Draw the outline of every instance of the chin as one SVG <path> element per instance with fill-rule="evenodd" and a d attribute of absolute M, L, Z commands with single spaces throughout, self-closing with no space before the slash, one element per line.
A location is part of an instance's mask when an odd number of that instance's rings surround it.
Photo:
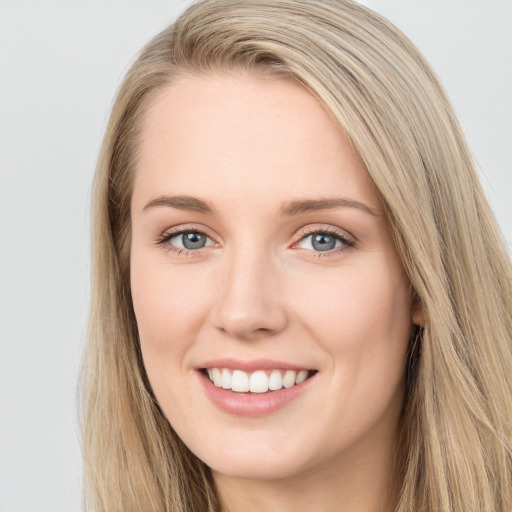
<path fill-rule="evenodd" d="M 207 464 L 214 472 L 235 478 L 259 480 L 275 480 L 289 478 L 307 469 L 309 458 L 303 443 L 298 443 L 266 442 L 247 438 L 244 442 L 219 444 L 222 448 L 213 451 L 210 447 L 200 447 L 205 448 L 194 451 L 197 457 Z"/>
<path fill-rule="evenodd" d="M 261 457 L 241 460 L 232 458 L 221 460 L 217 459 L 212 461 L 212 464 L 208 464 L 211 468 L 213 472 L 234 478 L 253 480 L 275 480 L 286 479 L 294 476 L 300 472 L 301 467 L 297 461 L 271 460 Z"/>

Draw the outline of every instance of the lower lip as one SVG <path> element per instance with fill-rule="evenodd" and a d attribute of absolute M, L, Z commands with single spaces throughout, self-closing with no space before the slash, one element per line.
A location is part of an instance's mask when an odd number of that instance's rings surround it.
<path fill-rule="evenodd" d="M 201 371 L 197 371 L 209 399 L 221 410 L 233 415 L 249 417 L 254 417 L 268 415 L 284 407 L 298 397 L 308 389 L 317 374 L 316 373 L 301 383 L 291 387 L 265 393 L 241 393 L 225 389 L 215 386 Z"/>

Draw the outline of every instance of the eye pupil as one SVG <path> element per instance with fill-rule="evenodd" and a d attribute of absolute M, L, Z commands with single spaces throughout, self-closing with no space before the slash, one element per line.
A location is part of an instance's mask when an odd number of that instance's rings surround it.
<path fill-rule="evenodd" d="M 182 234 L 182 242 L 183 246 L 187 249 L 196 249 L 203 248 L 206 243 L 206 236 L 203 234 L 195 232 L 190 232 Z"/>
<path fill-rule="evenodd" d="M 334 248 L 337 240 L 333 237 L 322 233 L 318 233 L 312 236 L 312 245 L 315 250 L 322 251 L 326 251 L 330 250 Z"/>

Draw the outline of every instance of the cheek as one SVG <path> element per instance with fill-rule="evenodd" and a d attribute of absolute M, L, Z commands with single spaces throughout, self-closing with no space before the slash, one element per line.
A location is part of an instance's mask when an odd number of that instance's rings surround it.
<path fill-rule="evenodd" d="M 307 293 L 296 293 L 295 295 L 304 313 L 304 318 L 318 319 L 317 326 L 331 327 L 333 335 L 351 331 L 355 334 L 360 331 L 361 335 L 367 331 L 379 332 L 383 335 L 404 327 L 410 328 L 412 322 L 411 317 L 412 302 L 409 283 L 406 277 L 398 270 L 392 271 L 385 269 L 381 272 L 377 268 L 365 271 L 348 271 L 328 280 L 319 280 L 322 286 L 311 286 L 311 282 L 304 282 L 302 288 L 307 289 Z M 362 340 L 357 336 L 351 338 L 358 343 Z"/>
<path fill-rule="evenodd" d="M 183 385 L 183 371 L 187 352 L 193 344 L 204 318 L 208 294 L 200 286 L 201 280 L 186 278 L 187 272 L 177 271 L 171 272 L 167 265 L 159 265 L 154 261 L 145 261 L 143 257 L 133 253 L 131 272 L 132 297 L 139 335 L 141 351 L 145 369 L 153 392 L 169 418 L 175 416 L 177 410 L 181 418 L 186 421 L 188 409 L 186 405 L 193 399 L 188 388 Z"/>
<path fill-rule="evenodd" d="M 407 347 L 412 327 L 411 312 L 412 302 L 409 282 L 398 263 L 391 265 L 375 265 L 363 267 L 356 271 L 352 268 L 345 273 L 340 272 L 337 278 L 324 281 L 322 287 L 309 287 L 309 293 L 301 295 L 297 294 L 299 316 L 308 330 L 314 335 L 318 343 L 330 354 L 333 370 L 339 374 L 340 378 L 369 383 L 373 380 L 392 385 L 399 380 L 403 372 Z"/>
<path fill-rule="evenodd" d="M 154 261 L 148 261 L 134 250 L 132 254 L 131 271 L 131 285 L 132 297 L 143 357 L 148 373 L 153 369 L 163 365 L 174 366 L 182 360 L 185 351 L 192 344 L 209 308 L 210 287 L 205 285 L 208 281 L 195 273 L 193 274 L 187 269 L 172 269 L 167 265 L 159 265 Z"/>
<path fill-rule="evenodd" d="M 339 425 L 335 431 L 328 430 L 324 435 L 334 444 L 343 445 L 347 439 L 356 439 L 366 432 L 374 432 L 374 428 L 387 428 L 391 431 L 401 408 L 403 397 L 406 354 L 412 326 L 411 315 L 411 298 L 409 282 L 399 269 L 379 272 L 376 268 L 366 272 L 350 273 L 324 287 L 321 293 L 311 293 L 301 304 L 302 317 L 308 320 L 307 329 L 315 335 L 316 341 L 329 356 L 330 361 L 325 395 L 331 397 L 330 405 L 325 412 L 329 417 L 324 424 Z"/>

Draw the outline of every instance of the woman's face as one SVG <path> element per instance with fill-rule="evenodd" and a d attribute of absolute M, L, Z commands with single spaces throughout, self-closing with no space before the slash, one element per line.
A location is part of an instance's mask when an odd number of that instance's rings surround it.
<path fill-rule="evenodd" d="M 132 200 L 131 286 L 143 358 L 154 394 L 171 425 L 189 448 L 218 473 L 247 478 L 279 478 L 366 461 L 390 448 L 395 437 L 404 389 L 404 363 L 414 315 L 411 288 L 391 239 L 383 209 L 370 178 L 346 136 L 311 94 L 292 82 L 245 75 L 217 75 L 184 78 L 164 90 L 150 107 L 144 120 Z"/>

